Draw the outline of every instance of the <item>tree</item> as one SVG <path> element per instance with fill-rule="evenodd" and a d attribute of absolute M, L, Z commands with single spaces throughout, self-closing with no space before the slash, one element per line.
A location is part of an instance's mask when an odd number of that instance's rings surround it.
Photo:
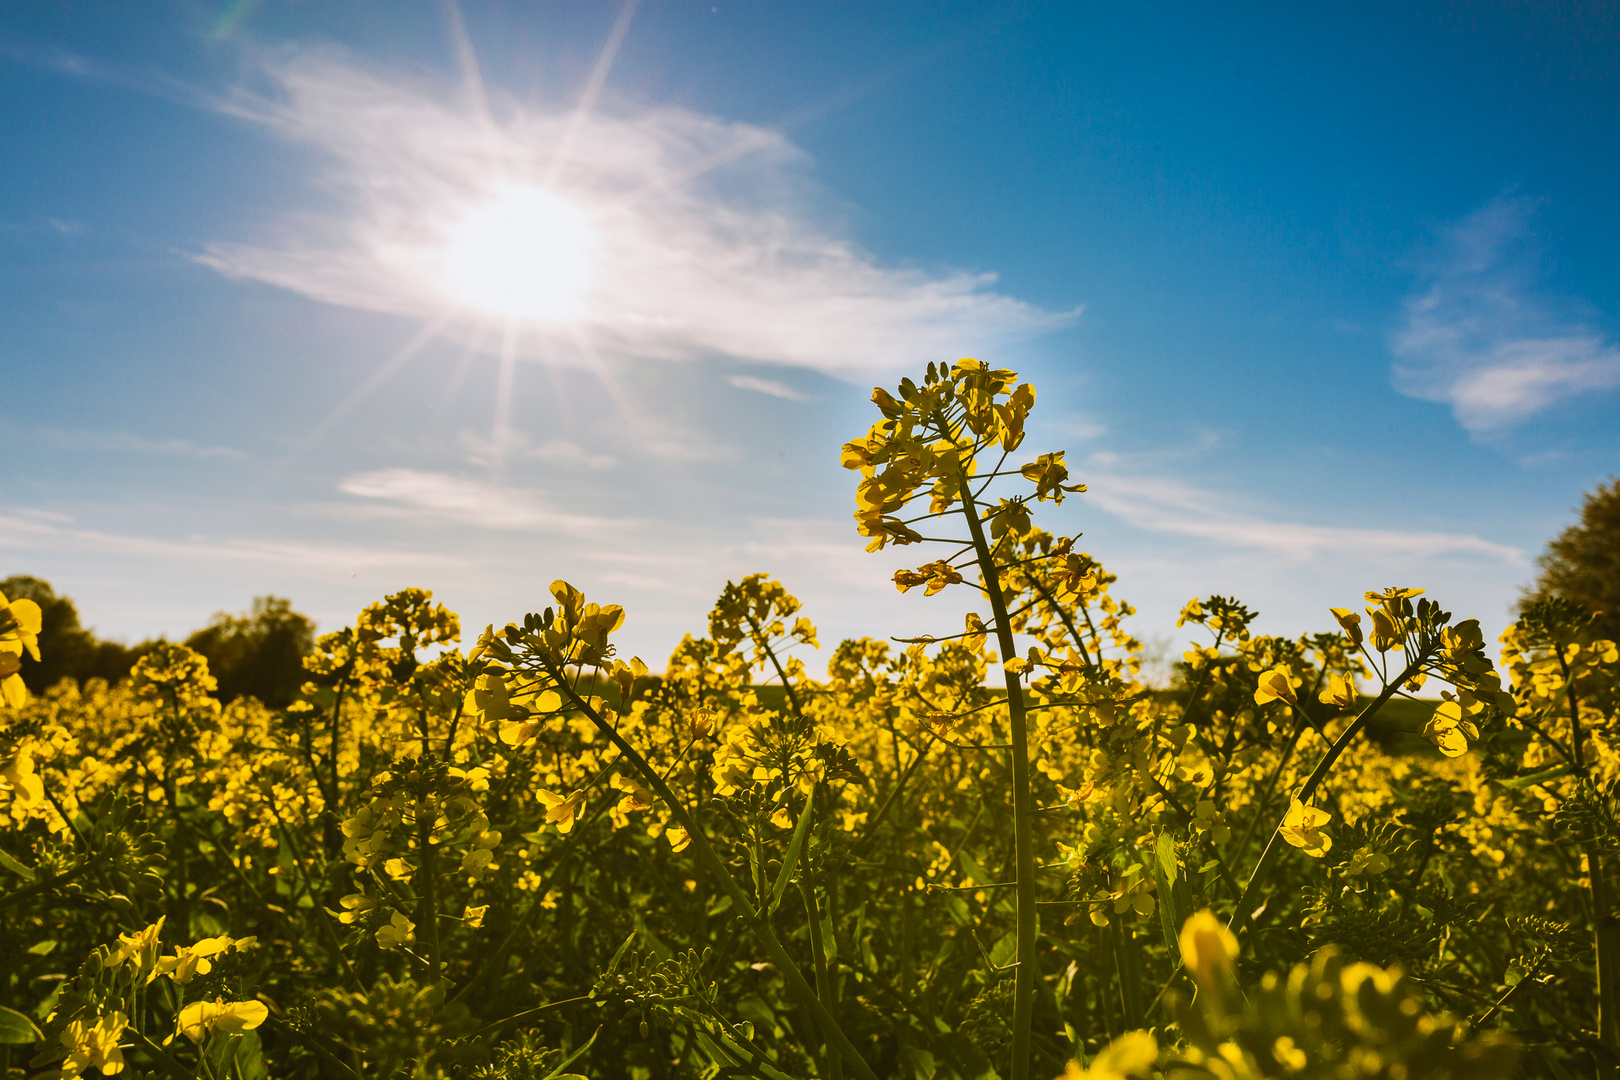
<path fill-rule="evenodd" d="M 272 708 L 283 708 L 290 704 L 307 677 L 302 665 L 303 657 L 314 649 L 315 626 L 311 619 L 292 610 L 290 601 L 270 595 L 255 598 L 250 612 L 236 615 L 221 612 L 214 615 L 207 627 L 187 637 L 186 644 L 208 659 L 210 672 L 218 681 L 217 697 L 227 702 L 239 696 L 251 695 Z"/>
<path fill-rule="evenodd" d="M 82 626 L 75 604 L 67 596 L 59 596 L 48 582 L 31 576 L 15 575 L 0 581 L 0 591 L 9 599 L 31 599 L 41 607 L 42 628 L 38 638 L 41 660 L 36 662 L 26 655 L 22 661 L 21 675 L 30 692 L 40 694 L 69 676 L 81 682 L 96 676 L 113 683 L 127 674 L 137 660 L 148 650 L 150 643 L 129 647 L 117 642 L 99 640 L 91 630 Z"/>
<path fill-rule="evenodd" d="M 1540 572 L 1535 584 L 1525 591 L 1520 607 L 1557 595 L 1580 603 L 1600 614 L 1592 628 L 1596 637 L 1620 641 L 1620 478 L 1612 477 L 1584 497 L 1579 521 L 1562 530 L 1537 560 Z"/>

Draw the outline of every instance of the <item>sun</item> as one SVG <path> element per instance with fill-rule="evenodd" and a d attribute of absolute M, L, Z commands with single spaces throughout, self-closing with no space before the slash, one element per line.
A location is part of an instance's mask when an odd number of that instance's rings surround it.
<path fill-rule="evenodd" d="M 443 286 L 453 299 L 468 307 L 511 319 L 536 322 L 567 322 L 583 314 L 594 276 L 596 238 L 590 222 L 577 205 L 546 189 L 529 186 L 510 186 L 498 190 L 494 198 L 468 211 L 451 229 L 443 261 Z"/>

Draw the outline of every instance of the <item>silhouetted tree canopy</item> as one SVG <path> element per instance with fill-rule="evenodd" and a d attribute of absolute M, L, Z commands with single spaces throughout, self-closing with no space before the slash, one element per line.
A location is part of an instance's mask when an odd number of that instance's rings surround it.
<path fill-rule="evenodd" d="M 187 638 L 185 644 L 208 658 L 210 672 L 218 680 L 218 695 L 224 702 L 249 694 L 272 708 L 283 708 L 291 703 L 306 678 L 301 659 L 314 648 L 315 625 L 309 618 L 292 610 L 289 600 L 273 596 L 256 597 L 249 613 L 240 614 L 216 613 L 208 626 Z"/>
<path fill-rule="evenodd" d="M 39 604 L 42 616 L 42 628 L 39 636 L 40 662 L 24 655 L 20 675 L 31 692 L 38 694 L 69 676 L 81 682 L 97 676 L 113 683 L 125 676 L 151 643 L 130 647 L 117 642 L 99 640 L 90 629 L 83 627 L 73 601 L 65 596 L 58 596 L 50 584 L 33 576 L 15 575 L 0 581 L 0 591 L 9 599 L 29 599 Z"/>
<path fill-rule="evenodd" d="M 1620 478 L 1612 478 L 1584 497 L 1579 521 L 1563 530 L 1538 559 L 1540 573 L 1535 584 L 1525 591 L 1524 603 L 1556 595 L 1579 602 L 1602 614 L 1592 627 L 1597 637 L 1620 641 Z"/>

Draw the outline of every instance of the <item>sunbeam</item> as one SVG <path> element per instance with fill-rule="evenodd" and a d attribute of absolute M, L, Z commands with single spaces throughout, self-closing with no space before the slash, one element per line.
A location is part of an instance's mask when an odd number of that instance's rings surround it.
<path fill-rule="evenodd" d="M 498 149 L 498 137 L 489 108 L 487 95 L 476 53 L 469 36 L 458 0 L 441 0 L 451 39 L 451 43 L 484 138 L 487 168 L 500 176 L 504 167 Z"/>
<path fill-rule="evenodd" d="M 337 424 L 391 378 L 413 357 L 442 331 L 459 312 L 453 308 L 441 313 L 425 325 L 394 354 L 377 367 L 366 380 L 332 410 L 305 438 L 294 451 L 294 455 L 305 452 L 317 445 L 334 429 Z"/>
<path fill-rule="evenodd" d="M 436 416 L 447 410 L 458 395 L 461 387 L 471 370 L 473 364 L 481 352 L 489 333 L 490 324 L 486 321 L 478 323 L 458 358 L 439 401 L 435 405 L 434 412 Z"/>
<path fill-rule="evenodd" d="M 581 127 L 592 111 L 639 4 L 639 0 L 627 0 L 616 21 L 583 89 L 580 100 L 573 113 L 554 154 L 546 181 L 547 188 L 555 185 L 571 153 Z"/>
<path fill-rule="evenodd" d="M 516 319 L 509 319 L 505 322 L 497 382 L 494 423 L 492 435 L 494 470 L 499 471 L 504 461 L 505 450 L 510 437 L 510 416 L 515 378 L 516 346 L 518 323 Z"/>

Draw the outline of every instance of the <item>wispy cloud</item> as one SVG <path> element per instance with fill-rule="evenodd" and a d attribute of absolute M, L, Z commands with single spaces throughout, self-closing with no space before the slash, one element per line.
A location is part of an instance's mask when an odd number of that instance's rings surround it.
<path fill-rule="evenodd" d="M 232 101 L 232 114 L 252 117 L 290 142 L 316 149 L 329 163 L 321 185 L 344 205 L 340 214 L 291 217 L 259 243 L 215 243 L 197 257 L 223 274 L 268 283 L 331 304 L 425 317 L 446 309 L 443 255 L 454 223 L 504 185 L 546 185 L 579 207 L 598 233 L 596 284 L 580 329 L 600 353 L 670 360 L 716 354 L 850 375 L 969 353 L 1067 323 L 1076 312 L 1047 312 L 993 290 L 994 274 L 883 265 L 816 212 L 821 195 L 808 177 L 809 157 L 779 132 L 670 106 L 601 108 L 585 117 L 574 110 L 508 102 L 484 123 L 443 88 L 362 67 L 331 47 L 270 53 L 263 67 L 275 90 L 269 99 Z M 526 348 L 571 353 L 571 331 L 547 338 L 542 325 L 525 330 Z"/>
<path fill-rule="evenodd" d="M 167 455 L 208 459 L 243 459 L 246 455 L 242 450 L 230 447 L 201 445 L 179 438 L 154 439 L 122 431 L 99 432 L 45 427 L 26 429 L 0 424 L 0 431 L 14 438 L 23 438 L 67 450 L 85 450 L 107 452 Z"/>
<path fill-rule="evenodd" d="M 445 520 L 459 525 L 496 530 L 579 534 L 597 530 L 604 524 L 601 519 L 558 512 L 532 491 L 495 485 L 442 472 L 429 472 L 403 468 L 392 468 L 351 475 L 337 485 L 344 493 L 377 501 L 412 514 Z"/>
<path fill-rule="evenodd" d="M 322 568 L 336 570 L 380 569 L 443 570 L 463 566 L 460 558 L 427 553 L 289 541 L 210 540 L 205 538 L 177 540 L 69 527 L 63 515 L 18 509 L 13 515 L 0 515 L 0 549 L 59 552 L 64 548 L 131 555 L 163 562 L 188 565 L 201 561 L 239 565 L 264 564 L 298 568 Z"/>
<path fill-rule="evenodd" d="M 1395 387 L 1409 396 L 1449 404 L 1460 425 L 1481 436 L 1506 430 L 1571 396 L 1620 387 L 1620 350 L 1582 318 L 1575 303 L 1557 301 L 1539 294 L 1529 230 L 1530 204 L 1520 199 L 1501 199 L 1482 209 L 1446 233 L 1424 289 L 1406 302 L 1405 317 L 1392 342 Z"/>
<path fill-rule="evenodd" d="M 576 442 L 556 438 L 534 446 L 526 433 L 509 428 L 502 432 L 499 441 L 471 432 L 462 432 L 457 441 L 467 454 L 466 460 L 473 465 L 492 467 L 502 462 L 518 458 L 534 459 L 569 469 L 586 468 L 596 470 L 608 468 L 617 462 L 613 455 L 588 451 Z"/>
<path fill-rule="evenodd" d="M 805 402 L 811 400 L 809 396 L 778 380 L 765 379 L 747 375 L 734 375 L 729 380 L 730 385 L 736 388 L 798 402 Z"/>
<path fill-rule="evenodd" d="M 612 455 L 590 452 L 573 442 L 566 440 L 551 440 L 535 447 L 527 453 L 531 457 L 548 462 L 565 466 L 599 469 L 610 467 L 616 462 Z"/>
<path fill-rule="evenodd" d="M 1495 543 L 1470 534 L 1314 525 L 1270 519 L 1231 508 L 1228 500 L 1173 479 L 1107 474 L 1087 474 L 1088 501 L 1135 526 L 1149 531 L 1199 538 L 1219 545 L 1263 552 L 1297 564 L 1326 557 L 1400 561 L 1460 557 L 1520 567 L 1526 563 L 1524 553 L 1516 547 Z"/>

